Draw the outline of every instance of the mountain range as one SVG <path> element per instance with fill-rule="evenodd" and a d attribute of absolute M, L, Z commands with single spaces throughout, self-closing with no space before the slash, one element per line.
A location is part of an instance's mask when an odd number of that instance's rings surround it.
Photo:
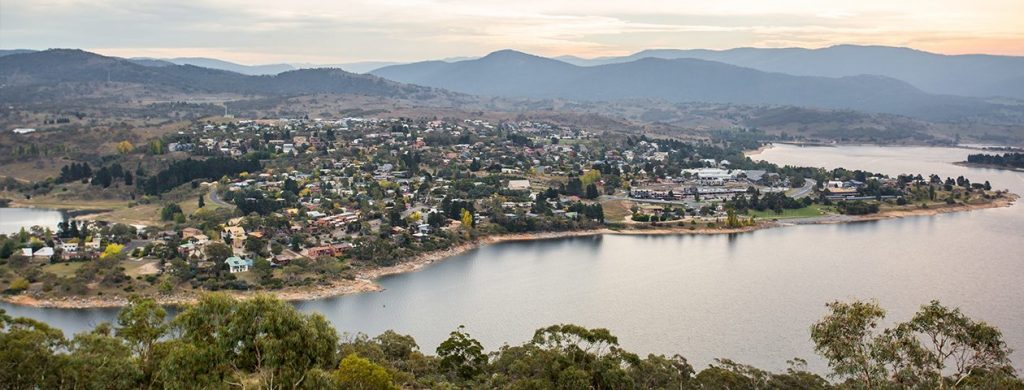
<path fill-rule="evenodd" d="M 109 57 L 75 49 L 53 49 L 44 51 L 22 53 L 0 56 L 0 100 L 11 101 L 27 96 L 39 96 L 40 91 L 60 85 L 104 82 L 154 87 L 185 93 L 198 92 L 277 95 L 293 95 L 323 93 L 338 93 L 374 96 L 401 97 L 427 93 L 445 92 L 426 87 L 398 83 L 370 75 L 353 74 L 339 69 L 306 69 L 286 71 L 275 75 L 247 75 L 234 72 L 189 65 L 178 65 L 171 63 L 156 63 L 152 60 L 144 60 L 143 65 L 137 61 L 114 57 Z"/>
<path fill-rule="evenodd" d="M 474 59 L 450 59 L 384 66 L 367 74 L 356 74 L 335 68 L 296 69 L 288 64 L 250 66 L 203 58 L 158 59 L 109 57 L 75 49 L 27 50 L 0 50 L 0 101 L 74 98 L 52 86 L 108 81 L 181 93 L 204 92 L 261 95 L 292 95 L 331 93 L 426 99 L 453 92 L 482 96 L 539 99 L 558 99 L 586 102 L 656 99 L 668 102 L 703 102 L 751 105 L 781 105 L 898 114 L 926 120 L 966 123 L 977 122 L 1018 125 L 1024 121 L 1024 104 L 1018 101 L 977 97 L 989 95 L 1015 97 L 1022 92 L 1013 84 L 1024 79 L 1018 57 L 984 56 L 943 56 L 899 48 L 842 46 L 825 49 L 738 49 L 727 51 L 662 50 L 641 52 L 627 57 L 589 59 L 541 57 L 507 49 Z M 878 74 L 912 67 L 902 55 L 917 58 L 914 66 L 945 70 L 947 77 L 936 76 L 940 71 L 932 72 L 933 88 L 955 88 L 958 84 L 953 71 L 984 74 L 972 78 L 960 76 L 962 86 L 971 85 L 976 94 L 935 93 L 903 79 Z M 980 93 L 977 87 L 988 82 L 997 84 L 1008 93 Z M 839 64 L 849 51 L 862 53 L 867 59 Z M 722 61 L 692 58 L 700 55 Z M 977 70 L 987 63 L 987 71 Z M 724 61 L 751 65 L 746 67 Z M 363 62 L 364 69 L 373 65 Z"/>
<path fill-rule="evenodd" d="M 839 45 L 818 49 L 790 48 L 771 49 L 753 48 L 740 48 L 725 50 L 684 50 L 666 49 L 644 50 L 628 56 L 586 59 L 570 56 L 554 57 L 559 60 L 581 66 L 591 66 L 630 62 L 645 58 L 679 59 L 686 58 L 714 61 L 769 72 L 775 72 L 801 76 L 841 77 L 869 74 L 896 78 L 931 93 L 981 97 L 1002 96 L 1024 99 L 1024 57 L 989 55 L 943 55 L 907 48 L 880 46 Z"/>
<path fill-rule="evenodd" d="M 906 82 L 886 76 L 862 75 L 837 77 L 801 76 L 757 70 L 719 62 L 688 58 L 670 59 L 644 57 L 632 61 L 583 66 L 509 50 L 502 50 L 478 59 L 454 62 L 430 61 L 384 67 L 370 73 L 395 81 L 434 87 L 476 95 L 533 98 L 557 98 L 585 101 L 607 101 L 642 98 L 653 98 L 676 102 L 702 101 L 724 103 L 784 105 L 892 113 L 933 120 L 956 120 L 973 116 L 995 114 L 1005 107 L 976 98 L 927 93 Z"/>

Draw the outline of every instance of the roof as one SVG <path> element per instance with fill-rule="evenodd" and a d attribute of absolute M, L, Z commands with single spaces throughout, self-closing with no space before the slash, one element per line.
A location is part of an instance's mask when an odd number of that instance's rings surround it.
<path fill-rule="evenodd" d="M 230 266 L 236 267 L 245 266 L 253 266 L 253 259 L 245 259 L 235 256 L 233 256 L 226 259 L 225 262 Z"/>

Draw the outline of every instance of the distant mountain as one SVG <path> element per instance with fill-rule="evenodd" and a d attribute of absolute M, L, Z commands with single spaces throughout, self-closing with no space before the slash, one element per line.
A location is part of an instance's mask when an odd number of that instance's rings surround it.
<path fill-rule="evenodd" d="M 343 63 L 335 64 L 324 64 L 302 63 L 292 63 L 290 65 L 298 69 L 335 68 L 341 69 L 348 72 L 360 74 L 367 73 L 382 67 L 400 64 L 399 62 L 377 61 L 366 61 L 364 62 Z"/>
<path fill-rule="evenodd" d="M 168 66 L 173 66 L 177 64 L 164 60 L 147 58 L 131 58 L 127 60 L 138 65 L 159 67 Z"/>
<path fill-rule="evenodd" d="M 628 56 L 587 59 L 570 56 L 557 57 L 562 61 L 581 66 L 591 66 L 630 62 L 645 58 L 679 59 L 688 58 L 715 61 L 764 71 L 806 76 L 839 77 L 867 74 L 886 76 L 905 81 L 925 91 L 933 93 L 981 97 L 1002 96 L 1024 99 L 1024 57 L 988 55 L 943 55 L 906 48 L 879 46 L 839 45 L 820 49 L 787 48 L 775 49 L 741 48 L 720 51 L 710 50 L 683 50 L 667 49 L 645 50 Z"/>
<path fill-rule="evenodd" d="M 1 57 L 14 54 L 19 54 L 35 52 L 35 50 L 25 49 L 0 49 L 0 57 Z"/>
<path fill-rule="evenodd" d="M 504 49 L 476 60 L 449 63 L 434 61 L 392 66 L 376 70 L 372 74 L 400 82 L 436 87 L 472 94 L 534 98 L 559 98 L 588 101 L 654 98 L 677 102 L 699 101 L 744 104 L 765 104 L 847 109 L 908 115 L 922 118 L 948 120 L 986 114 L 999 109 L 978 99 L 928 94 L 902 81 L 887 77 L 862 75 L 836 78 L 800 76 L 766 72 L 717 62 L 693 59 L 673 59 L 645 58 L 631 62 L 583 67 L 556 60 Z"/>
<path fill-rule="evenodd" d="M 293 95 L 319 93 L 332 93 L 395 97 L 402 97 L 420 93 L 433 93 L 438 91 L 425 87 L 405 85 L 369 75 L 357 75 L 338 69 L 315 69 L 290 71 L 271 76 L 254 76 L 190 65 L 145 66 L 132 61 L 114 57 L 108 57 L 80 50 L 54 49 L 40 52 L 18 54 L 0 57 L 0 91 L 1 100 L 14 100 L 22 96 L 18 92 L 29 92 L 66 83 L 89 83 L 104 82 L 125 83 L 188 92 L 237 93 L 275 95 Z"/>
<path fill-rule="evenodd" d="M 213 69 L 224 70 L 247 75 L 273 75 L 288 71 L 295 70 L 296 68 L 287 64 L 246 65 L 239 64 L 212 58 L 193 57 L 187 58 L 173 58 L 164 60 L 179 65 L 191 65 Z"/>

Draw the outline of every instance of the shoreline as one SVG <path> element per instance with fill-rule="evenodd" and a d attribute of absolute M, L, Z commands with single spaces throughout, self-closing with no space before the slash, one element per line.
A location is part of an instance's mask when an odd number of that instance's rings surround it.
<path fill-rule="evenodd" d="M 966 161 L 960 161 L 958 162 L 954 162 L 951 164 L 959 166 L 973 168 L 980 168 L 1002 170 L 1014 172 L 1024 172 L 1024 168 L 1010 167 L 998 165 L 990 164 L 971 163 Z"/>
<path fill-rule="evenodd" d="M 876 214 L 855 216 L 834 214 L 803 218 L 781 219 L 776 220 L 765 218 L 756 225 L 738 228 L 720 228 L 668 226 L 638 227 L 615 229 L 605 227 L 588 230 L 553 232 L 520 233 L 486 236 L 442 250 L 420 254 L 412 259 L 392 266 L 360 270 L 353 279 L 339 279 L 327 286 L 295 287 L 272 291 L 263 290 L 251 291 L 223 291 L 236 298 L 243 299 L 262 293 L 269 293 L 280 299 L 292 302 L 330 298 L 352 294 L 383 291 L 377 280 L 387 276 L 418 271 L 429 265 L 478 249 L 483 246 L 518 241 L 528 241 L 604 235 L 704 235 L 748 233 L 758 230 L 803 225 L 853 223 L 971 211 L 1012 206 L 1019 198 L 1017 194 L 1008 193 L 1005 197 L 979 204 L 959 204 L 934 206 L 924 209 L 918 207 L 887 210 Z M 126 306 L 129 296 L 38 298 L 25 294 L 0 297 L 2 301 L 14 305 L 39 308 L 72 309 L 115 308 Z M 196 302 L 202 291 L 190 292 L 154 297 L 159 304 L 167 306 L 179 306 Z"/>

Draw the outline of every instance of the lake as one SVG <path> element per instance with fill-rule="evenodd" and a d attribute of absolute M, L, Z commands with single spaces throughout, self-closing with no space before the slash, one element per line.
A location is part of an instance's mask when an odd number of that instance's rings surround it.
<path fill-rule="evenodd" d="M 58 210 L 30 208 L 0 208 L 0 234 L 14 234 L 19 232 L 22 227 L 27 230 L 33 226 L 49 227 L 51 230 L 56 231 L 57 224 L 65 220 L 64 214 Z"/>
<path fill-rule="evenodd" d="M 1001 328 L 1011 349 L 1024 351 L 1024 205 L 1009 208 L 839 225 L 802 225 L 735 235 L 693 236 L 640 236 L 610 235 L 488 245 L 415 272 L 381 278 L 384 291 L 297 303 L 299 310 L 324 313 L 341 331 L 378 334 L 388 328 L 415 336 L 423 349 L 430 352 L 460 323 L 489 350 L 530 339 L 534 330 L 550 324 L 567 323 L 609 328 L 626 348 L 643 353 L 682 354 L 699 370 L 718 356 L 768 369 L 781 370 L 792 357 L 808 358 L 811 370 L 825 372 L 825 364 L 814 356 L 808 327 L 826 313 L 824 303 L 838 299 L 877 299 L 889 312 L 890 322 L 907 320 L 920 305 L 936 299 Z M 891 174 L 913 172 L 991 181 L 993 186 L 1024 194 L 1024 173 L 954 166 L 972 152 L 967 149 L 853 146 L 808 148 L 779 145 L 755 157 L 782 164 L 856 168 Z M 117 310 L 65 310 L 25 308 L 2 304 L 13 315 L 36 317 L 73 333 L 113 318 Z M 1024 367 L 1024 354 L 1013 354 L 1016 368 Z"/>

